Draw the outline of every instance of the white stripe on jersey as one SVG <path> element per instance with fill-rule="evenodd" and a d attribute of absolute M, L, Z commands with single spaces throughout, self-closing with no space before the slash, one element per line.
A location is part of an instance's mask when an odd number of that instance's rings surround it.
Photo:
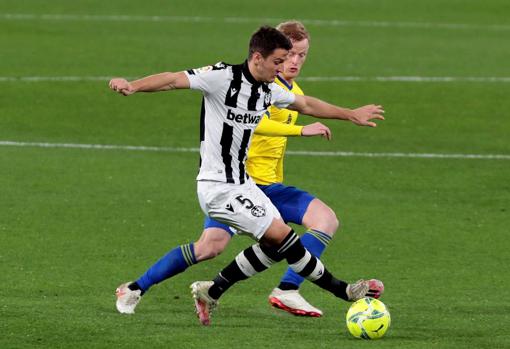
<path fill-rule="evenodd" d="M 241 184 L 248 178 L 245 169 L 244 163 L 253 131 L 256 127 L 269 106 L 273 104 L 280 108 L 284 108 L 295 101 L 295 96 L 274 83 L 265 83 L 257 82 L 249 71 L 247 62 L 239 65 L 229 65 L 221 62 L 211 66 L 186 71 L 192 89 L 200 90 L 204 96 L 202 108 L 201 122 L 200 149 L 201 163 L 197 180 L 207 180 Z"/>

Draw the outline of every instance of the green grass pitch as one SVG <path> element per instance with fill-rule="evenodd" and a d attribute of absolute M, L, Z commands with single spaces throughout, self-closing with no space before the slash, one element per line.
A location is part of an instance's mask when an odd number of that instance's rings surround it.
<path fill-rule="evenodd" d="M 324 122 L 333 130 L 333 140 L 291 139 L 289 150 L 350 151 L 358 153 L 499 154 L 507 158 L 446 158 L 287 156 L 286 182 L 311 191 L 335 209 L 343 225 L 322 258 L 334 274 L 348 281 L 375 276 L 386 283 L 383 299 L 392 314 L 392 326 L 384 339 L 373 343 L 350 338 L 344 323 L 348 305 L 307 282 L 301 292 L 326 314 L 320 319 L 297 318 L 271 309 L 266 298 L 285 268 L 283 264 L 234 287 L 224 296 L 209 328 L 200 327 L 195 316 L 188 285 L 195 280 L 210 279 L 252 240 L 243 237 L 235 238 L 225 253 L 151 289 L 132 316 L 121 316 L 114 308 L 114 291 L 119 283 L 134 279 L 173 246 L 195 240 L 201 231 L 203 218 L 194 192 L 198 153 L 0 146 L 0 348 L 428 348 L 510 348 L 510 304 L 508 297 L 510 202 L 510 45 L 509 3 L 505 0 L 472 0 L 292 1 L 198 1 L 1 0 L 0 5 L 0 141 L 122 145 L 189 148 L 198 146 L 200 94 L 188 91 L 120 97 L 107 89 L 107 76 L 137 77 L 168 70 L 175 71 L 223 61 L 234 63 L 244 60 L 249 35 L 260 25 L 296 18 L 304 21 L 312 35 L 311 51 L 301 77 L 367 77 L 358 81 L 301 81 L 305 93 L 348 107 L 374 102 L 386 106 L 386 120 L 373 130 L 338 122 Z M 454 77 L 452 82 L 375 81 L 373 77 Z M 101 79 L 71 81 L 26 79 L 27 77 L 74 77 Z M 313 121 L 301 116 L 300 124 Z M 149 21 L 149 16 L 167 16 Z"/>

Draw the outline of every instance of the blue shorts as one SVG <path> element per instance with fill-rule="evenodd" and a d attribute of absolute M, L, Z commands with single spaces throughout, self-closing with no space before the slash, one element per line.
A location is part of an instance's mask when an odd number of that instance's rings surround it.
<path fill-rule="evenodd" d="M 282 218 L 286 223 L 291 222 L 302 226 L 303 217 L 310 203 L 315 197 L 304 191 L 292 186 L 287 186 L 279 183 L 268 185 L 258 185 L 258 186 L 272 202 L 281 214 Z M 224 224 L 206 216 L 204 223 L 204 229 L 214 227 L 226 230 L 230 235 L 234 234 L 235 230 Z"/>

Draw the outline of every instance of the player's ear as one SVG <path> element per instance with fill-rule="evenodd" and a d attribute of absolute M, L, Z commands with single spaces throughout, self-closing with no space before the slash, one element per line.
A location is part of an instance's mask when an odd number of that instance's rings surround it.
<path fill-rule="evenodd" d="M 263 57 L 261 53 L 257 51 L 255 51 L 252 56 L 253 61 L 258 64 L 259 63 L 263 60 Z"/>

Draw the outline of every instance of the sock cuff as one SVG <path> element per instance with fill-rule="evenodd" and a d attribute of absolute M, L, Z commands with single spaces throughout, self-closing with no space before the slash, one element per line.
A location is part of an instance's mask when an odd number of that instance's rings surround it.
<path fill-rule="evenodd" d="M 291 229 L 291 230 L 283 240 L 279 246 L 276 248 L 278 248 L 277 253 L 282 254 L 297 241 L 299 240 L 299 236 L 295 233 L 293 229 Z"/>
<path fill-rule="evenodd" d="M 310 229 L 303 235 L 308 234 L 309 234 L 314 237 L 318 240 L 324 245 L 327 246 L 331 240 L 332 238 L 331 236 L 318 230 L 312 229 Z"/>
<path fill-rule="evenodd" d="M 183 256 L 185 261 L 188 265 L 189 266 L 196 264 L 197 262 L 194 251 L 194 244 L 192 243 L 188 243 L 190 244 L 185 244 L 180 246 L 181 252 Z"/>

